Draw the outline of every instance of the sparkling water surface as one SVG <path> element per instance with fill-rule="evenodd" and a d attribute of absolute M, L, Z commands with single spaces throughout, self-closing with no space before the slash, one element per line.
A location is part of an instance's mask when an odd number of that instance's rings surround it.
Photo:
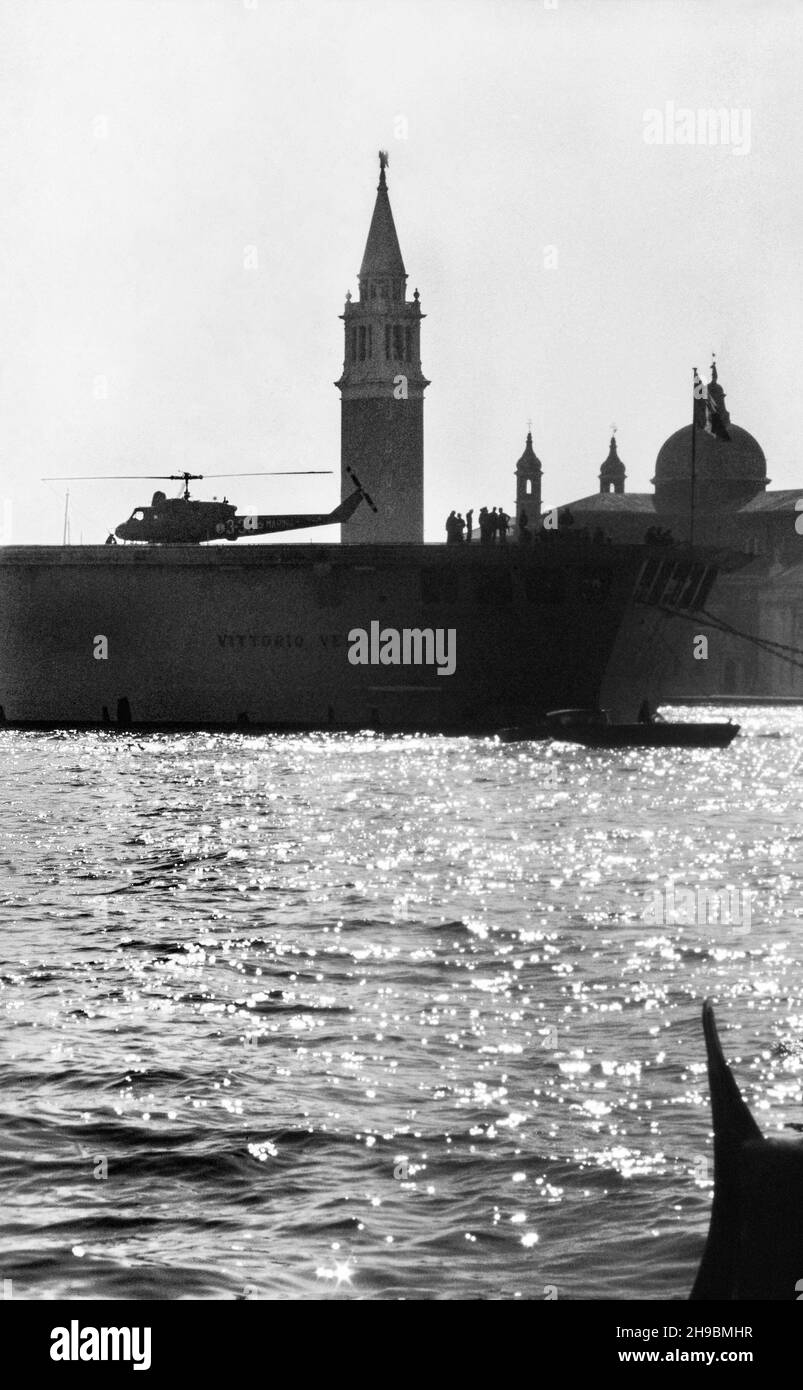
<path fill-rule="evenodd" d="M 0 1263 L 16 1298 L 687 1298 L 703 1246 L 711 1201 L 711 1133 L 700 1008 L 713 995 L 726 1054 L 765 1134 L 803 1120 L 803 917 L 800 747 L 803 709 L 728 710 L 744 729 L 730 750 L 587 750 L 569 745 L 426 737 L 1 733 L 0 998 L 3 1007 Z M 732 890 L 730 922 L 696 921 L 677 907 L 680 889 Z"/>

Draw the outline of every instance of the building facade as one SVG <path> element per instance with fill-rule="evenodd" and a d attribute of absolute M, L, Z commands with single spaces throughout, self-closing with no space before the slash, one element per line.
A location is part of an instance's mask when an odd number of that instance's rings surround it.
<path fill-rule="evenodd" d="M 695 426 L 694 480 L 692 485 L 692 423 L 675 431 L 658 450 L 651 494 L 625 491 L 626 472 L 613 437 L 599 475 L 599 491 L 557 507 L 558 521 L 618 541 L 672 540 L 750 556 L 747 563 L 725 557 L 722 573 L 708 605 L 712 625 L 695 625 L 688 635 L 690 645 L 702 635 L 690 680 L 688 661 L 678 662 L 678 678 L 667 687 L 667 695 L 803 698 L 803 514 L 803 488 L 769 492 L 766 458 L 755 436 L 730 420 L 715 364 L 706 391 L 715 404 L 727 438 Z"/>

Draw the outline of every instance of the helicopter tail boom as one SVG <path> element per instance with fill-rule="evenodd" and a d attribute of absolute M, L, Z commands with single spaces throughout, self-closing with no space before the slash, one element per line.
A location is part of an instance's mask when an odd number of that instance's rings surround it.
<path fill-rule="evenodd" d="M 364 494 L 361 488 L 357 488 L 354 492 L 347 497 L 330 515 L 329 519 L 331 523 L 347 521 L 354 513 L 364 499 Z"/>
<path fill-rule="evenodd" d="M 218 535 L 227 536 L 231 539 L 243 536 L 271 534 L 290 530 L 310 528 L 341 523 L 349 520 L 363 500 L 375 510 L 374 504 L 357 479 L 349 470 L 355 484 L 355 490 L 331 512 L 326 514 L 269 515 L 236 516 L 217 528 Z"/>

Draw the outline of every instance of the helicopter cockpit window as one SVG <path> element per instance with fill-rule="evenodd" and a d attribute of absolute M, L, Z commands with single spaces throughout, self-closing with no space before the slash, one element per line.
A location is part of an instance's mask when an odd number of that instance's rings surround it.
<path fill-rule="evenodd" d="M 144 511 L 141 509 L 136 509 L 132 514 L 131 519 L 135 521 L 140 522 L 144 521 Z"/>

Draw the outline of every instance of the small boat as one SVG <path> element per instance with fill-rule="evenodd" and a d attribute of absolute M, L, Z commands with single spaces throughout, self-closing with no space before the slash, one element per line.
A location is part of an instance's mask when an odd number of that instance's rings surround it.
<path fill-rule="evenodd" d="M 731 723 L 660 723 L 655 723 L 608 725 L 593 727 L 589 725 L 559 730 L 553 736 L 564 741 L 578 742 L 587 747 L 610 748 L 637 747 L 727 747 L 739 733 L 741 726 Z"/>
<path fill-rule="evenodd" d="M 544 740 L 552 737 L 554 731 L 549 725 L 543 722 L 502 728 L 496 731 L 496 737 L 507 743 L 540 740 Z"/>
<path fill-rule="evenodd" d="M 551 738 L 561 741 L 580 743 L 587 747 L 612 748 L 636 747 L 727 747 L 739 733 L 740 726 L 731 722 L 672 722 L 654 719 L 627 724 L 612 723 L 607 710 L 565 709 L 549 712 L 541 722 L 499 730 L 498 737 L 505 742 Z"/>
<path fill-rule="evenodd" d="M 550 711 L 539 719 L 527 724 L 497 729 L 497 737 L 504 742 L 514 742 L 549 739 L 563 736 L 560 731 L 567 728 L 582 727 L 590 723 L 599 724 L 600 720 L 607 719 L 607 713 L 597 709 L 579 708 L 570 708 Z"/>

